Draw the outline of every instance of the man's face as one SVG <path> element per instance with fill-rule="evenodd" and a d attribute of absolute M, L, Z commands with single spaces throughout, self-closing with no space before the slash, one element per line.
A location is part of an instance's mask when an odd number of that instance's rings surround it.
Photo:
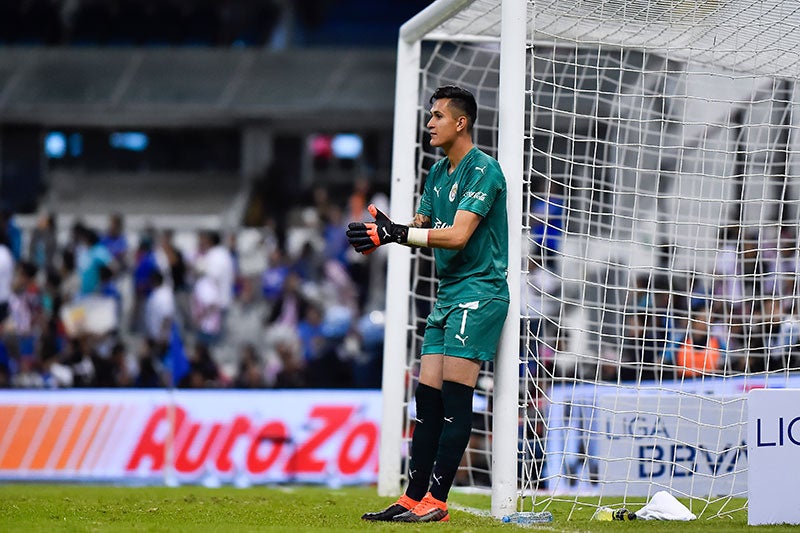
<path fill-rule="evenodd" d="M 449 104 L 450 99 L 441 99 L 435 100 L 431 108 L 431 117 L 427 124 L 431 138 L 430 144 L 434 147 L 442 147 L 446 148 L 452 145 L 458 134 L 459 125 L 463 129 L 466 125 L 466 118 L 462 115 L 457 115 Z"/>

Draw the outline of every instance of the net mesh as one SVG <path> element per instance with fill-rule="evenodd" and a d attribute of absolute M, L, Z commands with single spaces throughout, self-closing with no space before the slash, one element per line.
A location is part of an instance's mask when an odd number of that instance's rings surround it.
<path fill-rule="evenodd" d="M 660 489 L 692 499 L 690 510 L 701 516 L 723 515 L 744 508 L 747 488 L 745 392 L 754 387 L 797 386 L 800 366 L 800 311 L 798 307 L 798 221 L 800 217 L 797 73 L 799 5 L 775 1 L 630 0 L 625 2 L 588 0 L 580 2 L 538 2 L 528 7 L 529 35 L 525 146 L 522 286 L 521 290 L 519 487 L 526 507 L 590 496 L 598 507 L 608 498 L 647 498 Z M 474 91 L 480 105 L 475 144 L 496 156 L 499 62 L 499 45 L 435 39 L 425 44 L 421 93 L 426 99 L 437 86 L 454 83 Z M 475 430 L 457 482 L 474 488 L 490 486 L 491 365 L 482 373 L 476 395 Z M 431 256 L 422 249 L 413 254 L 409 406 L 424 323 L 436 292 Z M 478 2 L 437 29 L 438 33 L 491 35 L 498 30 L 496 2 Z M 419 102 L 418 168 L 422 178 L 439 155 L 430 151 L 424 132 L 428 103 Z"/>
<path fill-rule="evenodd" d="M 436 88 L 445 85 L 458 85 L 471 89 L 479 104 L 479 117 L 473 131 L 475 143 L 488 153 L 496 156 L 497 138 L 497 95 L 499 75 L 499 56 L 497 45 L 474 45 L 466 46 L 445 42 L 426 44 L 422 68 L 421 94 L 430 97 Z M 489 489 L 491 484 L 491 406 L 492 364 L 482 367 L 473 401 L 473 427 L 471 439 L 454 483 L 455 487 L 468 488 L 480 491 Z M 415 248 L 412 252 L 412 275 L 410 307 L 410 348 L 407 361 L 408 381 L 406 402 L 412 416 L 413 404 L 413 390 L 418 382 L 419 356 L 426 319 L 434 304 L 437 282 L 431 249 Z M 417 141 L 417 167 L 420 178 L 415 187 L 415 204 L 417 206 L 429 169 L 442 156 L 431 148 L 426 130 L 421 127 Z M 425 100 L 418 109 L 418 123 L 424 126 L 429 118 L 430 103 Z M 408 415 L 404 435 L 410 435 L 413 430 L 413 417 Z"/>

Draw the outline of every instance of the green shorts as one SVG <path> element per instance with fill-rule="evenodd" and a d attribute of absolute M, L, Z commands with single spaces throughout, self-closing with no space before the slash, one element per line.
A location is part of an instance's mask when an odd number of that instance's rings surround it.
<path fill-rule="evenodd" d="M 437 302 L 427 319 L 425 332 L 420 355 L 433 354 L 440 354 L 484 361 L 490 361 L 494 359 L 509 305 L 509 301 L 494 298 L 483 300 L 459 303 L 447 306 L 441 306 Z"/>

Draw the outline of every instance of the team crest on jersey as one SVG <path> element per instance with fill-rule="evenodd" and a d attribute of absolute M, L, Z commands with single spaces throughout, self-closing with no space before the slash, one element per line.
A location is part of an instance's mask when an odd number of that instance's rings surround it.
<path fill-rule="evenodd" d="M 456 197 L 458 188 L 458 184 L 454 183 L 449 193 L 449 198 L 450 202 L 454 201 Z"/>

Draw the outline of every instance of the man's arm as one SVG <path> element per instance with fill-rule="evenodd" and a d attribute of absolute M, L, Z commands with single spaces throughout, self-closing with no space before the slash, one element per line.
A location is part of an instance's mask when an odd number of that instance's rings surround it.
<path fill-rule="evenodd" d="M 451 227 L 428 230 L 428 234 L 427 239 L 429 247 L 460 250 L 464 248 L 482 219 L 481 215 L 465 210 L 457 210 L 454 218 L 454 222 Z"/>
<path fill-rule="evenodd" d="M 347 234 L 350 243 L 359 253 L 370 253 L 377 247 L 391 242 L 416 246 L 431 247 L 460 250 L 464 248 L 480 222 L 482 216 L 466 210 L 458 210 L 455 216 L 453 226 L 448 228 L 424 229 L 420 226 L 430 226 L 430 217 L 417 213 L 411 224 L 407 226 L 393 223 L 387 216 L 372 205 L 369 208 L 371 214 L 376 217 L 375 222 L 367 223 L 355 222 L 349 224 Z"/>

